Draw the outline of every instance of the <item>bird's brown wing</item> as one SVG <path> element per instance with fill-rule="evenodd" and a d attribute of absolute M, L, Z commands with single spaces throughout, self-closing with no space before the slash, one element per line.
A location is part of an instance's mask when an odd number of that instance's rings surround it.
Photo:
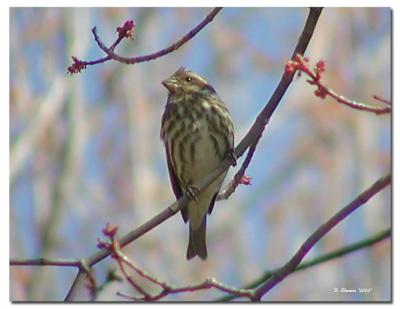
<path fill-rule="evenodd" d="M 182 190 L 179 184 L 179 182 L 174 170 L 168 149 L 169 148 L 167 142 L 165 145 L 166 156 L 167 158 L 167 162 L 169 173 L 170 179 L 172 186 L 173 190 L 177 200 L 183 195 Z M 188 211 L 187 207 L 186 207 L 181 210 L 181 212 L 182 216 L 185 223 L 188 221 Z"/>
<path fill-rule="evenodd" d="M 208 210 L 208 214 L 211 214 L 214 207 L 215 202 L 218 195 L 219 191 L 216 193 L 215 193 L 210 203 Z"/>

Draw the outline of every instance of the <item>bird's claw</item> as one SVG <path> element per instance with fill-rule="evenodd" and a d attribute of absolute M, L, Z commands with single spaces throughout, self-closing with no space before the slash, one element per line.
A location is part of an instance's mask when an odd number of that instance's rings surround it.
<path fill-rule="evenodd" d="M 190 199 L 194 200 L 194 201 L 198 202 L 198 200 L 197 196 L 200 192 L 199 188 L 194 185 L 190 184 L 191 185 L 188 185 L 187 189 L 187 193 Z"/>
<path fill-rule="evenodd" d="M 234 168 L 237 164 L 237 156 L 234 149 L 230 149 L 227 153 L 226 155 L 229 160 L 230 158 L 231 164 Z"/>

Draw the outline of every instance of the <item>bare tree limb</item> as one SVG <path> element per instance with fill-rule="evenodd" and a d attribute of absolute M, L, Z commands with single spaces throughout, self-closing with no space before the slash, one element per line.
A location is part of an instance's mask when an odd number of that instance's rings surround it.
<path fill-rule="evenodd" d="M 176 50 L 191 39 L 207 25 L 211 22 L 214 18 L 222 9 L 221 7 L 217 7 L 212 10 L 196 27 L 191 30 L 184 36 L 180 39 L 166 48 L 148 55 L 130 58 L 117 55 L 112 49 L 108 49 L 101 41 L 97 34 L 96 26 L 91 30 L 99 47 L 107 54 L 109 58 L 125 64 L 132 64 L 154 60 L 165 55 L 170 53 Z"/>
<path fill-rule="evenodd" d="M 310 260 L 301 263 L 293 272 L 297 272 L 326 262 L 334 259 L 342 257 L 346 255 L 362 249 L 370 247 L 376 244 L 381 241 L 386 239 L 390 237 L 392 233 L 391 227 L 372 236 L 344 247 L 338 249 Z M 244 289 L 252 289 L 256 288 L 274 275 L 278 271 L 278 270 L 267 271 L 258 278 L 252 282 L 242 287 Z M 232 300 L 240 296 L 232 294 L 220 298 L 215 301 L 224 302 Z"/>
<path fill-rule="evenodd" d="M 227 199 L 233 193 L 240 182 L 252 158 L 256 148 L 265 128 L 269 121 L 273 113 L 277 107 L 286 91 L 293 79 L 293 74 L 285 70 L 277 87 L 266 105 L 257 117 L 255 122 L 245 136 L 237 146 L 235 150 L 237 157 L 240 157 L 246 149 L 250 146 L 250 149 L 241 167 L 227 187 L 222 192 L 218 198 L 221 199 Z M 306 23 L 291 58 L 293 60 L 297 54 L 303 55 L 312 37 L 317 22 L 322 11 L 322 8 L 312 7 L 309 12 Z"/>
<path fill-rule="evenodd" d="M 110 246 L 112 253 L 112 257 L 117 260 L 119 267 L 125 278 L 134 289 L 139 292 L 142 296 L 131 296 L 120 293 L 117 295 L 136 301 L 156 301 L 165 297 L 171 294 L 174 294 L 188 292 L 193 292 L 201 290 L 214 288 L 224 292 L 233 294 L 242 297 L 252 298 L 253 290 L 244 289 L 240 289 L 226 285 L 213 278 L 209 278 L 198 284 L 194 284 L 181 287 L 177 287 L 160 280 L 135 264 L 132 260 L 122 253 L 120 246 L 117 240 L 114 239 L 115 231 L 113 235 L 109 235 L 112 242 Z M 124 266 L 126 265 L 140 276 L 162 289 L 159 292 L 153 295 L 148 293 L 135 282 L 128 274 Z"/>
<path fill-rule="evenodd" d="M 133 29 L 135 25 L 133 21 L 126 21 L 123 27 L 117 27 L 118 37 L 114 43 L 108 48 L 100 39 L 97 33 L 97 29 L 95 26 L 92 30 L 95 40 L 98 45 L 108 56 L 92 61 L 83 61 L 73 56 L 73 64 L 68 68 L 68 72 L 71 74 L 79 73 L 89 65 L 94 65 L 106 62 L 110 60 L 115 60 L 122 63 L 129 64 L 134 64 L 154 60 L 170 53 L 176 50 L 186 43 L 199 33 L 205 26 L 207 26 L 222 9 L 220 6 L 212 10 L 197 26 L 192 29 L 184 36 L 169 46 L 156 52 L 146 55 L 134 57 L 133 58 L 123 57 L 114 52 L 115 48 L 119 45 L 123 38 L 132 37 L 133 35 Z"/>
<path fill-rule="evenodd" d="M 391 183 L 391 175 L 387 175 L 378 180 L 370 187 L 363 192 L 351 202 L 318 228 L 302 245 L 289 262 L 287 262 L 284 266 L 280 268 L 265 282 L 261 286 L 257 288 L 252 301 L 260 301 L 262 297 L 289 275 L 295 271 L 297 267 L 305 256 L 322 237 L 323 237 L 334 227 L 357 209 L 364 204 L 372 197 Z"/>

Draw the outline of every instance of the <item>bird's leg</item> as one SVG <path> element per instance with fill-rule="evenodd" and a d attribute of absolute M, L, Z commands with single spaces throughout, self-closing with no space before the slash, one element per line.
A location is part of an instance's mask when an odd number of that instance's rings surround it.
<path fill-rule="evenodd" d="M 190 198 L 195 201 L 198 202 L 198 200 L 197 196 L 200 192 L 199 188 L 192 184 L 189 184 L 187 187 L 187 193 L 189 197 Z"/>
<path fill-rule="evenodd" d="M 237 164 L 237 157 L 234 149 L 233 148 L 229 150 L 228 150 L 225 156 L 226 156 L 229 160 L 230 158 L 231 164 L 234 168 Z"/>

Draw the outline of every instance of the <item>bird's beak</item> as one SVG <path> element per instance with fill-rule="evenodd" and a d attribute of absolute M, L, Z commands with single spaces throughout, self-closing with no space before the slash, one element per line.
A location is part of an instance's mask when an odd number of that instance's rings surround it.
<path fill-rule="evenodd" d="M 162 84 L 172 93 L 176 93 L 178 88 L 178 84 L 176 80 L 169 78 L 171 79 L 167 79 L 163 81 L 162 80 Z"/>

